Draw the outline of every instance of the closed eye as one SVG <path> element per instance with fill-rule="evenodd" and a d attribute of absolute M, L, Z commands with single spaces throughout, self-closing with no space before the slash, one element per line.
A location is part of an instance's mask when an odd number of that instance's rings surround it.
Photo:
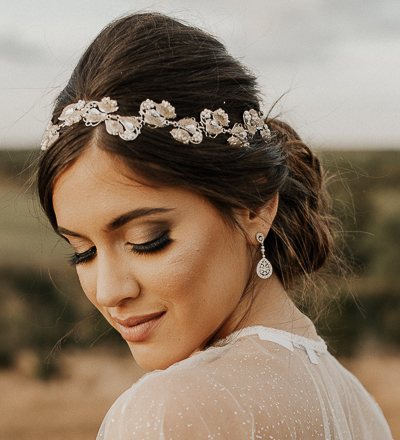
<path fill-rule="evenodd" d="M 150 254 L 155 253 L 160 251 L 169 245 L 173 240 L 169 236 L 169 231 L 159 237 L 153 240 L 143 243 L 138 244 L 132 243 L 127 243 L 131 248 L 134 253 L 141 255 L 146 254 Z M 80 253 L 75 253 L 69 257 L 69 263 L 73 266 L 81 265 L 92 260 L 95 256 L 97 252 L 96 247 L 94 246 L 84 252 Z"/>
<path fill-rule="evenodd" d="M 94 246 L 92 247 L 86 251 L 81 253 L 75 253 L 71 256 L 69 257 L 69 261 L 72 266 L 80 265 L 81 264 L 85 263 L 93 259 L 96 254 L 96 247 Z"/>
<path fill-rule="evenodd" d="M 131 246 L 131 250 L 135 253 L 140 254 L 138 255 L 155 253 L 160 251 L 169 245 L 173 240 L 169 236 L 169 230 L 157 238 L 153 240 L 143 243 L 139 244 L 131 243 L 126 243 Z"/>

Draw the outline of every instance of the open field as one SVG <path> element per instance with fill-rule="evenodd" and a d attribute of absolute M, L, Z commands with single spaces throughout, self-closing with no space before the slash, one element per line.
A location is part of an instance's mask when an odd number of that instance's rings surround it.
<path fill-rule="evenodd" d="M 21 359 L 17 368 L 11 371 L 0 371 L 0 406 L 2 410 L 0 421 L 0 438 L 6 440 L 94 440 L 101 421 L 106 412 L 115 399 L 144 373 L 133 361 L 129 355 L 117 353 L 113 355 L 100 350 L 71 351 L 63 353 L 63 376 L 46 383 L 30 377 L 31 359 L 27 354 Z M 400 440 L 400 394 L 393 391 L 400 390 L 400 355 L 365 355 L 344 363 L 360 380 L 380 405 L 389 422 L 395 440 Z"/>
<path fill-rule="evenodd" d="M 36 360 L 31 353 L 26 353 L 20 358 L 16 369 L 0 371 L 0 406 L 2 410 L 0 421 L 0 440 L 92 440 L 96 438 L 96 433 L 105 414 L 115 399 L 144 373 L 135 363 L 131 356 L 117 354 L 113 357 L 103 351 L 88 351 L 77 351 L 63 355 L 61 376 L 48 382 L 41 381 L 34 378 L 34 373 Z"/>
<path fill-rule="evenodd" d="M 372 394 L 380 406 L 388 422 L 393 434 L 394 440 L 400 440 L 400 354 L 394 355 L 373 353 L 347 361 L 343 361 L 344 366 L 354 373 L 363 384 L 368 391 Z"/>

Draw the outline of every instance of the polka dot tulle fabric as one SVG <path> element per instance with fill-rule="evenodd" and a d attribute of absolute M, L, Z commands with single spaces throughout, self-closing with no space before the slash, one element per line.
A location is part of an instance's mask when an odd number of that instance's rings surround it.
<path fill-rule="evenodd" d="M 354 376 L 346 370 L 327 352 L 325 343 L 278 330 L 261 327 L 250 327 L 232 335 L 226 340 L 164 370 L 148 373 L 123 394 L 113 405 L 104 420 L 98 435 L 97 440 L 176 440 L 215 439 L 238 440 L 256 439 L 275 440 L 369 440 L 383 440 L 392 439 L 389 428 L 379 407 Z"/>

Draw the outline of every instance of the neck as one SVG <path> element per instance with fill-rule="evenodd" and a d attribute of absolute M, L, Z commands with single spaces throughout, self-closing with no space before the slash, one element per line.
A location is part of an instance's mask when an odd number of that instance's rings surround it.
<path fill-rule="evenodd" d="M 256 285 L 253 292 L 245 296 L 233 313 L 216 334 L 212 340 L 216 340 L 226 336 L 235 331 L 246 327 L 260 325 L 278 329 L 315 339 L 317 335 L 315 328 L 311 320 L 300 311 L 289 297 L 281 282 L 274 273 L 269 279 L 260 281 Z"/>

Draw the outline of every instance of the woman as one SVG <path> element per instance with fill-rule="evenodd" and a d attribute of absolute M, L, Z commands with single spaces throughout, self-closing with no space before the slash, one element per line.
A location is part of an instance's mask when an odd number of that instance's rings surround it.
<path fill-rule="evenodd" d="M 83 55 L 64 90 L 60 93 L 43 141 L 38 183 L 41 203 L 54 229 L 71 244 L 75 252 L 73 259 L 85 294 L 126 340 L 138 364 L 151 371 L 116 401 L 103 422 L 98 439 L 119 439 L 389 439 L 393 437 L 380 410 L 358 381 L 334 360 L 309 319 L 295 305 L 290 296 L 293 287 L 325 265 L 333 246 L 332 226 L 319 161 L 288 125 L 261 115 L 256 78 L 226 52 L 224 46 L 208 34 L 159 14 L 137 14 L 117 20 L 104 29 Z"/>

